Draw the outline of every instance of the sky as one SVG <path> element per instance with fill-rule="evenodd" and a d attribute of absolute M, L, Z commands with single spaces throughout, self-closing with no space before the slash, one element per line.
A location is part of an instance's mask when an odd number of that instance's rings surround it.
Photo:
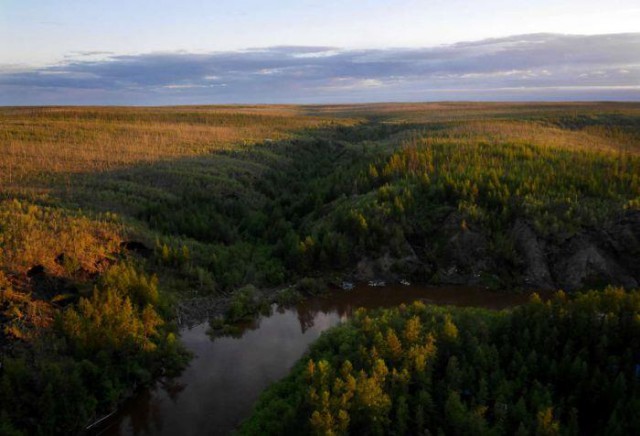
<path fill-rule="evenodd" d="M 491 0 L 487 1 L 439 0 L 323 0 L 214 0 L 128 0 L 0 0 L 0 105 L 63 104 L 103 104 L 148 105 L 222 103 L 326 103 L 380 101 L 465 100 L 640 100 L 640 3 L 636 0 L 567 0 Z"/>

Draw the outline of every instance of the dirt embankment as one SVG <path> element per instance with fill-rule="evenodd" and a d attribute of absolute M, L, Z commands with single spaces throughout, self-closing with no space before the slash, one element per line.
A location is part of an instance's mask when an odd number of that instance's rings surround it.
<path fill-rule="evenodd" d="M 505 237 L 512 250 L 508 256 L 497 252 L 487 233 L 480 229 L 460 228 L 457 217 L 452 215 L 442 224 L 443 242 L 435 248 L 408 242 L 400 255 L 391 255 L 388 251 L 379 256 L 364 257 L 358 264 L 352 274 L 356 280 L 365 281 L 374 279 L 397 280 L 403 277 L 410 277 L 416 280 L 444 284 L 456 284 L 548 290 L 564 289 L 570 291 L 604 286 L 610 284 L 636 289 L 640 283 L 640 211 L 625 211 L 622 215 L 599 228 L 587 228 L 567 238 L 546 238 L 538 234 L 530 223 L 524 220 L 514 221 Z"/>

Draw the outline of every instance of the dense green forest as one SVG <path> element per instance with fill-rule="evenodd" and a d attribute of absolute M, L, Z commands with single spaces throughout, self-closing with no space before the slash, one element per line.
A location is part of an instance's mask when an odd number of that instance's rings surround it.
<path fill-rule="evenodd" d="M 545 303 L 535 294 L 530 303 L 509 311 L 495 312 L 478 309 L 443 308 L 416 303 L 398 308 L 368 312 L 361 309 L 351 321 L 324 334 L 312 347 L 307 358 L 300 361 L 289 376 L 264 392 L 253 415 L 241 428 L 240 434 L 447 434 L 568 435 L 591 434 L 624 435 L 637 434 L 640 429 L 640 293 L 609 288 L 603 292 L 589 292 L 570 299 L 561 291 Z"/>
<path fill-rule="evenodd" d="M 292 300 L 304 293 L 317 292 L 344 279 L 355 281 L 409 279 L 418 283 L 475 285 L 513 292 L 530 289 L 574 291 L 611 285 L 632 289 L 640 282 L 640 107 L 636 104 L 414 104 L 410 105 L 129 108 L 4 108 L 0 110 L 0 362 L 0 424 L 4 433 L 70 434 L 110 411 L 137 387 L 160 375 L 178 371 L 188 360 L 176 335 L 176 306 L 186 301 L 219 301 L 229 321 L 245 318 L 275 301 Z M 290 286 L 298 291 L 292 296 L 279 291 Z"/>
<path fill-rule="evenodd" d="M 79 432 L 95 415 L 96 411 L 107 411 L 142 384 L 147 383 L 161 371 L 170 374 L 180 370 L 189 358 L 179 345 L 174 328 L 163 320 L 170 318 L 167 306 L 159 297 L 157 277 L 150 277 L 133 266 L 124 263 L 108 269 L 98 281 L 89 297 L 80 297 L 76 305 L 68 305 L 64 311 L 54 312 L 59 301 L 73 296 L 57 295 L 52 307 L 28 301 L 28 297 L 5 283 L 1 302 L 4 310 L 5 333 L 0 381 L 0 434 L 67 434 Z"/>

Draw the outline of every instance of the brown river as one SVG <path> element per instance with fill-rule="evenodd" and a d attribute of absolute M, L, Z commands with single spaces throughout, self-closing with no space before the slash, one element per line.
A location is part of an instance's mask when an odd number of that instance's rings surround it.
<path fill-rule="evenodd" d="M 212 339 L 207 333 L 209 328 L 206 323 L 181 331 L 181 340 L 194 355 L 189 365 L 178 378 L 160 380 L 150 387 L 140 391 L 123 405 L 120 410 L 91 432 L 102 435 L 224 435 L 232 433 L 239 423 L 249 415 L 260 393 L 272 383 L 285 376 L 291 368 L 323 331 L 348 319 L 351 313 L 359 307 L 373 308 L 394 306 L 419 300 L 429 304 L 483 307 L 493 309 L 507 308 L 527 301 L 528 294 L 506 294 L 478 289 L 455 287 L 401 286 L 370 287 L 362 285 L 350 291 L 334 291 L 325 296 L 311 298 L 292 308 L 275 310 L 271 315 L 259 318 L 236 337 L 223 337 Z"/>

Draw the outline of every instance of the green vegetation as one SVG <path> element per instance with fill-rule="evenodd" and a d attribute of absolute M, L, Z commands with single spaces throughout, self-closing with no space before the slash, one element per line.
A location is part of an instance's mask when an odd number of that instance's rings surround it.
<path fill-rule="evenodd" d="M 634 104 L 566 105 L 484 105 L 376 105 L 357 107 L 276 107 L 124 109 L 7 109 L 3 119 L 6 174 L 14 174 L 4 190 L 9 197 L 20 197 L 24 205 L 62 206 L 76 216 L 89 214 L 95 221 L 118 220 L 122 238 L 136 238 L 152 248 L 156 274 L 172 289 L 195 289 L 201 294 L 223 294 L 247 285 L 270 287 L 291 283 L 302 277 L 349 271 L 363 258 L 373 265 L 368 275 L 409 276 L 422 281 L 472 283 L 503 287 L 581 288 L 613 282 L 624 286 L 637 285 L 639 270 L 625 260 L 639 255 L 621 241 L 629 229 L 615 227 L 620 220 L 633 215 L 640 200 L 640 110 Z M 521 224 L 534 233 L 534 243 L 549 254 L 538 261 L 544 269 L 536 275 L 522 247 Z M 570 257 L 577 248 L 566 246 L 573 237 L 596 251 L 604 266 L 594 270 Z M 36 140 L 40 154 L 55 149 L 74 160 L 48 153 L 43 159 L 19 160 L 11 157 L 34 154 Z M 584 238 L 594 228 L 607 234 Z"/>
<path fill-rule="evenodd" d="M 419 282 L 479 284 L 507 290 L 520 288 L 579 289 L 610 284 L 634 288 L 640 280 L 640 106 L 633 104 L 415 104 L 409 105 L 125 108 L 0 108 L 0 339 L 1 343 L 0 428 L 41 434 L 73 432 L 110 410 L 138 385 L 165 371 L 177 369 L 185 359 L 175 338 L 173 304 L 183 298 L 207 296 L 224 300 L 227 322 L 246 320 L 275 302 L 289 303 L 324 290 L 329 278 L 348 276 L 355 280 L 408 278 Z M 40 400 L 68 389 L 70 401 Z"/>
<path fill-rule="evenodd" d="M 530 303 L 509 311 L 495 312 L 477 309 L 442 308 L 416 303 L 394 309 L 369 312 L 360 309 L 351 322 L 326 332 L 313 346 L 308 356 L 300 361 L 289 376 L 264 392 L 253 415 L 241 428 L 240 434 L 476 434 L 534 434 L 538 435 L 583 434 L 637 434 L 640 428 L 637 411 L 640 406 L 640 293 L 611 288 L 603 292 L 590 292 L 570 299 L 561 291 L 545 304 L 535 295 Z"/>
<path fill-rule="evenodd" d="M 24 331 L 24 323 L 29 320 L 31 327 L 28 345 L 10 342 L 11 352 L 3 356 L 0 380 L 0 406 L 3 430 L 25 431 L 31 434 L 66 434 L 79 432 L 97 412 L 109 410 L 140 384 L 147 383 L 163 368 L 170 373 L 180 370 L 187 358 L 177 342 L 171 327 L 165 324 L 162 317 L 162 303 L 159 299 L 156 278 L 147 276 L 131 265 L 122 264 L 108 269 L 90 295 L 61 311 L 56 311 L 55 299 L 49 304 L 37 299 L 32 301 L 6 283 L 0 300 L 6 317 L 10 317 L 4 332 Z M 41 319 L 44 312 L 54 321 L 49 324 L 36 323 L 33 319 Z"/>
<path fill-rule="evenodd" d="M 409 215 L 417 204 L 457 203 L 457 210 L 468 220 L 499 232 L 516 217 L 526 217 L 534 223 L 534 228 L 541 234 L 557 234 L 562 231 L 574 233 L 584 226 L 600 224 L 615 209 L 633 208 L 640 188 L 640 158 L 629 154 L 602 154 L 595 152 L 578 152 L 555 148 L 537 146 L 520 141 L 499 146 L 482 142 L 475 138 L 471 140 L 433 139 L 428 136 L 419 136 L 389 158 L 371 166 L 369 182 L 377 188 L 377 206 L 388 214 Z"/>

